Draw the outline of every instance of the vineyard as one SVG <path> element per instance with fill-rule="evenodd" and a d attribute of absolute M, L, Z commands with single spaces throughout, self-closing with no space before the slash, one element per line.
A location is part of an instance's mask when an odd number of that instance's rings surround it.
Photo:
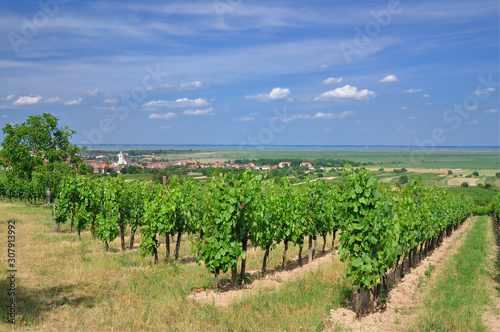
<path fill-rule="evenodd" d="M 303 249 L 307 250 L 308 262 L 312 261 L 320 250 L 324 253 L 326 246 L 333 248 L 336 234 L 340 241 L 339 251 L 341 260 L 347 262 L 347 275 L 357 290 L 355 297 L 358 316 L 365 310 L 372 311 L 383 289 L 387 289 L 389 277 L 396 282 L 405 275 L 404 263 L 412 268 L 468 217 L 473 209 L 472 200 L 459 196 L 451 196 L 446 189 L 426 186 L 417 180 L 403 186 L 395 186 L 378 182 L 366 171 L 355 172 L 348 164 L 344 168 L 343 182 L 309 181 L 302 185 L 291 185 L 287 177 L 277 181 L 247 172 L 235 176 L 230 173 L 213 177 L 210 184 L 201 184 L 185 181 L 181 184 L 175 176 L 163 184 L 150 182 L 126 181 L 121 178 L 66 177 L 60 183 L 56 201 L 54 221 L 58 231 L 60 224 L 68 222 L 77 233 L 88 231 L 103 244 L 104 250 L 108 250 L 110 242 L 119 237 L 122 251 L 133 249 L 136 237 L 140 234 L 139 250 L 142 256 L 150 256 L 154 265 L 159 265 L 159 240 L 164 238 L 166 245 L 166 263 L 178 259 L 183 238 L 189 238 L 197 262 L 204 265 L 214 276 L 214 288 L 220 288 L 219 274 L 231 271 L 231 283 L 234 288 L 245 284 L 249 277 L 246 271 L 246 256 L 249 246 L 263 249 L 261 274 L 265 274 L 269 252 L 283 243 L 282 266 L 286 263 L 288 245 L 299 246 L 298 262 L 302 265 Z M 5 198 L 34 199 L 43 200 L 45 192 L 31 188 L 14 189 L 2 187 L 1 195 Z M 126 227 L 130 229 L 130 243 L 125 243 Z M 498 196 L 492 206 L 500 214 Z M 176 240 L 174 252 L 170 252 L 170 241 Z M 327 234 L 333 238 L 332 244 L 326 242 Z M 318 239 L 322 239 L 321 248 L 318 248 Z M 368 295 L 363 306 L 363 294 Z"/>
<path fill-rule="evenodd" d="M 47 192 L 45 186 L 41 184 L 33 182 L 26 182 L 14 183 L 6 181 L 0 181 L 0 197 L 6 200 L 11 201 L 16 200 L 33 205 L 39 204 L 43 203 L 47 196 Z"/>

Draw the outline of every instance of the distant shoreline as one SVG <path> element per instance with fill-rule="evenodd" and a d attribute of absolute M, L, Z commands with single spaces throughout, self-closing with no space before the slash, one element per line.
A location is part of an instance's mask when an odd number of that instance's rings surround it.
<path fill-rule="evenodd" d="M 431 147 L 387 145 L 261 145 L 257 146 L 245 145 L 234 145 L 230 144 L 226 145 L 221 144 L 217 145 L 203 144 L 99 144 L 97 145 L 91 145 L 87 146 L 88 150 L 107 150 L 154 149 L 175 149 L 212 150 L 300 150 L 317 150 L 340 151 L 416 151 L 420 150 L 433 151 L 481 151 L 492 152 L 496 151 L 500 152 L 500 146 L 439 146 Z"/>

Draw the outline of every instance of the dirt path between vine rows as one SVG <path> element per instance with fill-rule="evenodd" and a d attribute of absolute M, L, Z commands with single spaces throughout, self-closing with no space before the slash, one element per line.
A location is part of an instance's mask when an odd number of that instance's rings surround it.
<path fill-rule="evenodd" d="M 434 269 L 431 273 L 431 279 L 435 278 L 440 272 L 443 264 L 446 259 L 457 252 L 466 237 L 461 235 L 471 228 L 472 223 L 469 219 L 457 230 L 449 237 L 445 238 L 441 246 L 436 249 L 426 258 L 422 260 L 416 268 L 411 270 L 411 273 L 407 273 L 401 282 L 389 292 L 387 307 L 384 311 L 379 308 L 373 313 L 367 316 L 362 317 L 361 321 L 357 321 L 354 309 L 354 303 L 350 303 L 348 308 L 331 309 L 330 316 L 331 329 L 340 328 L 343 330 L 362 331 L 383 331 L 385 332 L 406 330 L 407 322 L 411 321 L 414 317 L 412 313 L 422 297 L 423 291 L 427 284 L 428 280 L 424 273 L 429 269 L 430 264 L 434 265 Z"/>
<path fill-rule="evenodd" d="M 221 292 L 216 292 L 213 290 L 208 290 L 200 289 L 187 297 L 201 303 L 208 304 L 213 304 L 219 307 L 226 307 L 235 302 L 239 301 L 244 295 L 253 293 L 256 294 L 261 290 L 270 290 L 279 288 L 283 282 L 303 275 L 312 270 L 316 269 L 321 265 L 328 261 L 335 259 L 335 255 L 339 256 L 336 249 L 332 258 L 331 247 L 329 250 L 325 250 L 325 254 L 316 258 L 309 264 L 307 256 L 303 259 L 304 265 L 301 267 L 297 265 L 298 255 L 293 261 L 293 263 L 287 265 L 287 269 L 283 271 L 276 271 L 270 270 L 268 274 L 263 278 L 254 280 L 251 284 L 247 285 L 240 289 L 231 289 L 230 285 L 223 286 Z M 254 277 L 259 275 L 261 271 L 247 271 Z"/>
<path fill-rule="evenodd" d="M 352 302 L 349 308 L 340 308 L 331 310 L 330 316 L 331 328 L 340 327 L 344 330 L 367 331 L 397 331 L 404 330 L 405 324 L 413 318 L 409 313 L 410 309 L 418 304 L 421 296 L 419 285 L 419 278 L 423 277 L 426 284 L 425 271 L 429 269 L 429 264 L 433 264 L 432 278 L 440 272 L 442 263 L 457 251 L 463 241 L 461 235 L 469 229 L 472 223 L 468 220 L 459 230 L 453 232 L 452 236 L 445 238 L 441 246 L 436 249 L 415 268 L 405 275 L 404 279 L 390 292 L 386 310 L 378 310 L 371 315 L 363 317 L 360 323 L 356 320 Z M 307 257 L 303 258 L 305 263 L 301 268 L 297 266 L 297 256 L 293 261 L 294 266 L 284 271 L 273 271 L 261 279 L 254 280 L 252 284 L 248 285 L 241 289 L 231 289 L 230 285 L 225 285 L 219 293 L 213 290 L 200 289 L 187 297 L 198 302 L 206 304 L 212 304 L 218 307 L 226 307 L 238 301 L 247 294 L 256 294 L 261 290 L 269 291 L 279 288 L 284 282 L 301 276 L 330 260 L 339 258 L 331 255 L 331 250 L 324 255 L 315 259 L 311 263 L 307 263 Z M 259 271 L 248 271 L 252 276 L 256 276 Z M 333 255 L 338 255 L 337 250 Z"/>

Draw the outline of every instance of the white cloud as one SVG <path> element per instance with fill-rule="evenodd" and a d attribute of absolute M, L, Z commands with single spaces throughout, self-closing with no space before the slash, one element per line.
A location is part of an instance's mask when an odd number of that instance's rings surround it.
<path fill-rule="evenodd" d="M 279 88 L 275 88 L 268 94 L 250 95 L 245 97 L 245 99 L 255 99 L 262 102 L 265 101 L 279 101 L 286 100 L 291 101 L 290 97 L 289 99 L 290 94 L 290 90 L 287 88 L 282 89 L 284 88 L 277 87 Z"/>
<path fill-rule="evenodd" d="M 204 110 L 198 109 L 193 109 L 184 111 L 183 114 L 188 115 L 214 115 L 216 114 L 212 113 L 213 108 L 211 107 L 209 108 Z"/>
<path fill-rule="evenodd" d="M 233 121 L 254 121 L 254 118 L 250 116 L 241 116 L 243 117 L 233 119 Z"/>
<path fill-rule="evenodd" d="M 431 96 L 427 94 L 425 94 L 421 96 L 423 97 L 421 98 L 428 98 Z"/>
<path fill-rule="evenodd" d="M 149 115 L 149 119 L 171 119 L 176 117 L 176 114 L 172 112 L 168 112 L 170 113 L 161 114 L 151 113 L 153 114 Z"/>
<path fill-rule="evenodd" d="M 8 116 L 9 115 L 4 115 L 6 114 L 2 115 L 2 118 L 7 118 Z"/>
<path fill-rule="evenodd" d="M 9 96 L 5 97 L 5 100 L 8 101 L 14 98 L 16 96 L 14 95 L 7 95 Z"/>
<path fill-rule="evenodd" d="M 414 116 L 410 116 L 406 119 L 413 120 L 417 118 Z"/>
<path fill-rule="evenodd" d="M 42 100 L 42 96 L 38 95 L 33 97 L 31 96 L 26 96 L 20 97 L 12 104 L 15 105 L 29 105 L 36 104 Z"/>
<path fill-rule="evenodd" d="M 405 127 L 403 126 L 398 126 L 397 130 L 400 131 L 404 131 L 405 129 Z"/>
<path fill-rule="evenodd" d="M 65 105 L 79 105 L 83 99 L 80 96 L 80 98 L 73 100 L 68 101 L 63 104 Z"/>
<path fill-rule="evenodd" d="M 194 90 L 202 88 L 203 86 L 202 82 L 198 81 L 194 81 L 194 82 L 187 83 L 183 83 L 179 86 L 179 90 Z"/>
<path fill-rule="evenodd" d="M 146 107 L 165 107 L 169 108 L 182 107 L 201 107 L 209 105 L 208 101 L 202 98 L 194 99 L 193 100 L 186 98 L 182 98 L 174 101 L 161 100 L 155 101 L 151 101 L 141 106 Z"/>
<path fill-rule="evenodd" d="M 169 129 L 172 127 L 168 126 L 161 126 L 161 129 Z"/>
<path fill-rule="evenodd" d="M 345 111 L 339 114 L 327 113 L 318 112 L 311 118 L 320 119 L 337 119 L 344 118 L 350 115 L 354 115 L 356 113 L 353 111 Z"/>
<path fill-rule="evenodd" d="M 466 122 L 467 125 L 476 125 L 478 122 L 478 120 L 472 120 L 474 121 Z"/>
<path fill-rule="evenodd" d="M 62 99 L 58 97 L 52 97 L 50 98 L 45 100 L 45 103 L 58 103 L 63 102 L 63 99 Z"/>
<path fill-rule="evenodd" d="M 324 128 L 323 131 L 329 131 L 332 129 L 330 128 Z"/>
<path fill-rule="evenodd" d="M 93 106 L 93 109 L 98 110 L 108 110 L 112 111 L 116 109 L 115 107 L 99 106 Z"/>
<path fill-rule="evenodd" d="M 417 89 L 409 89 L 403 91 L 406 93 L 416 93 L 421 91 L 423 89 L 419 88 Z"/>
<path fill-rule="evenodd" d="M 499 111 L 496 109 L 491 109 L 489 110 L 484 111 L 484 113 L 488 113 L 486 114 L 491 113 L 495 113 Z"/>
<path fill-rule="evenodd" d="M 250 116 L 255 116 L 260 114 L 257 112 L 253 112 L 248 115 Z"/>
<path fill-rule="evenodd" d="M 432 104 L 431 102 L 428 102 L 424 105 L 429 106 L 433 105 Z"/>
<path fill-rule="evenodd" d="M 343 79 L 342 75 L 341 77 L 336 78 L 332 77 L 328 78 L 323 81 L 323 84 L 327 85 L 328 84 L 335 84 L 342 83 Z"/>
<path fill-rule="evenodd" d="M 105 98 L 104 103 L 108 103 L 112 104 L 118 102 L 118 101 L 119 100 L 115 99 L 109 98 L 111 99 L 106 99 Z"/>
<path fill-rule="evenodd" d="M 179 85 L 177 85 L 169 83 L 165 83 L 159 84 L 153 87 L 151 86 L 146 89 L 151 90 L 152 90 L 156 88 L 167 89 L 177 90 L 179 91 L 192 90 L 196 90 L 201 89 L 205 87 L 202 81 L 194 81 L 192 82 L 182 83 Z"/>
<path fill-rule="evenodd" d="M 366 89 L 359 91 L 358 92 L 357 87 L 347 85 L 324 93 L 313 99 L 316 101 L 323 101 L 335 99 L 352 99 L 365 100 L 375 96 L 375 93 Z"/>
<path fill-rule="evenodd" d="M 321 66 L 321 69 L 326 69 L 330 67 L 330 65 L 325 64 Z"/>
<path fill-rule="evenodd" d="M 175 85 L 167 83 L 162 83 L 164 84 L 160 84 L 156 87 L 161 88 L 169 89 L 174 88 L 175 88 Z M 152 87 L 150 87 L 151 89 L 152 91 Z"/>
<path fill-rule="evenodd" d="M 468 106 L 467 105 L 466 110 L 470 111 L 474 111 L 478 109 L 478 106 L 476 105 L 471 105 L 473 106 Z"/>
<path fill-rule="evenodd" d="M 388 83 L 397 82 L 398 80 L 396 76 L 394 75 L 389 75 L 379 81 L 381 83 Z"/>
<path fill-rule="evenodd" d="M 403 106 L 399 108 L 402 110 L 406 110 L 409 108 L 405 106 Z"/>
<path fill-rule="evenodd" d="M 84 92 L 84 94 L 92 97 L 97 95 L 99 91 L 98 89 L 91 89 L 93 90 L 88 90 Z"/>
<path fill-rule="evenodd" d="M 297 120 L 318 119 L 341 119 L 347 117 L 347 116 L 357 114 L 353 111 L 346 111 L 339 114 L 317 112 L 316 114 L 312 115 L 306 114 L 302 114 L 292 115 L 291 117 L 287 118 L 279 118 L 284 122 L 289 122 Z"/>
<path fill-rule="evenodd" d="M 495 91 L 495 88 L 491 87 L 490 88 L 480 89 L 482 90 L 477 90 L 473 92 L 476 95 L 484 95 L 492 93 Z"/>

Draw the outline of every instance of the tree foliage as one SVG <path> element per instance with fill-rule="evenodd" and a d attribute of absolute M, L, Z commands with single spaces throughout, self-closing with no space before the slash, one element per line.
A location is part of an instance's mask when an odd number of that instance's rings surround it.
<path fill-rule="evenodd" d="M 0 163 L 7 171 L 7 178 L 13 182 L 19 182 L 36 180 L 53 189 L 61 177 L 79 167 L 82 161 L 78 154 L 82 149 L 70 143 L 69 139 L 76 133 L 66 126 L 62 127 L 58 125 L 58 118 L 48 113 L 43 114 L 30 116 L 24 123 L 12 125 L 7 123 L 3 129 L 4 137 L 0 154 Z"/>

